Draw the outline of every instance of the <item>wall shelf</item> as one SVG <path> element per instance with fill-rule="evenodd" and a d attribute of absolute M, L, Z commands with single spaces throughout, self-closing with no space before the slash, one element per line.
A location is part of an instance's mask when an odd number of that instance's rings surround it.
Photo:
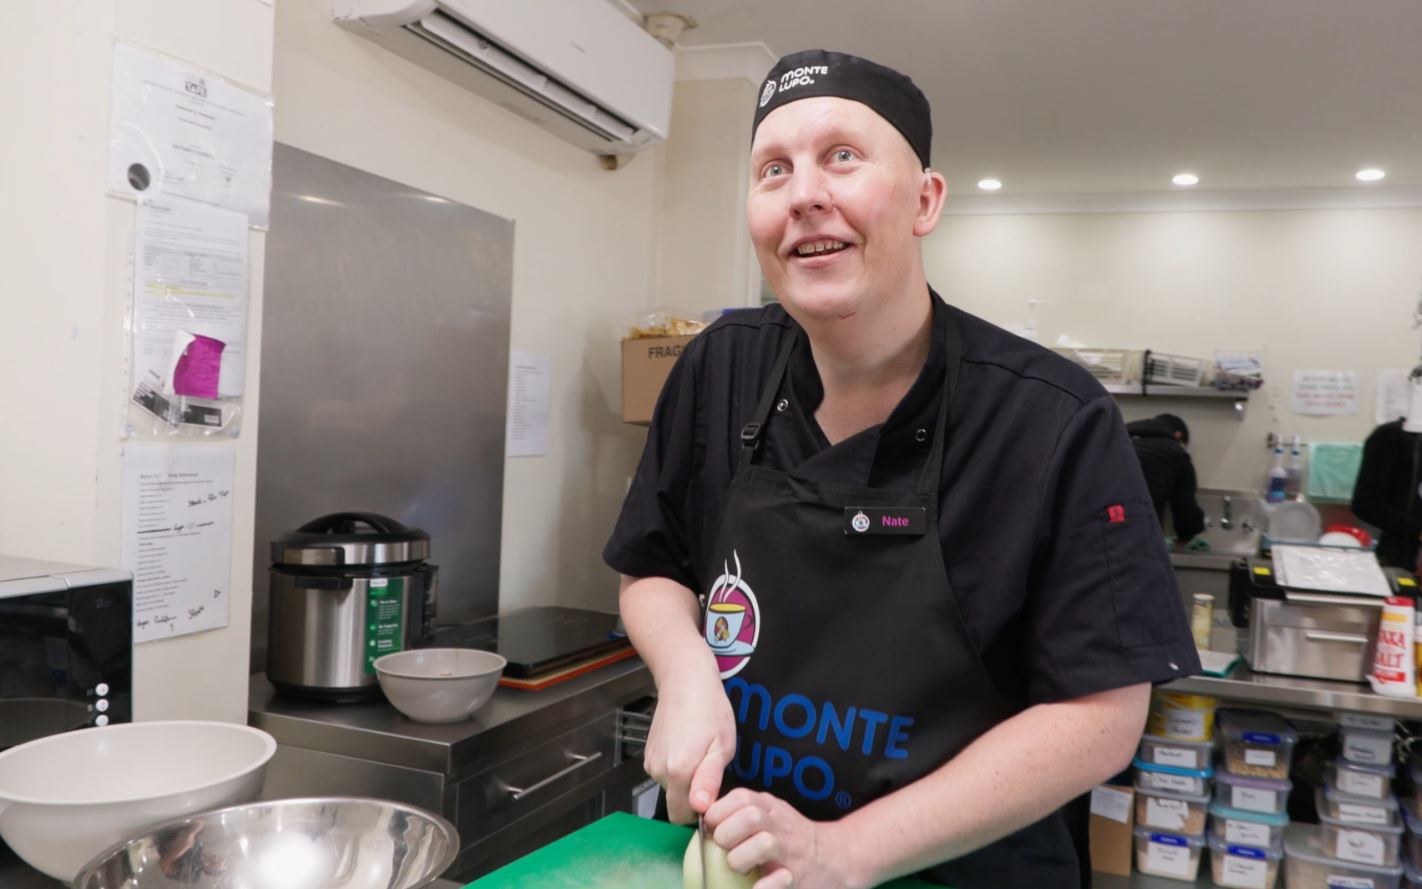
<path fill-rule="evenodd" d="M 1109 384 L 1104 386 L 1107 392 L 1116 396 L 1132 396 L 1141 397 L 1227 400 L 1239 402 L 1248 400 L 1250 391 L 1221 390 L 1210 387 L 1189 387 L 1158 384 L 1148 384 L 1143 391 L 1141 384 Z"/>

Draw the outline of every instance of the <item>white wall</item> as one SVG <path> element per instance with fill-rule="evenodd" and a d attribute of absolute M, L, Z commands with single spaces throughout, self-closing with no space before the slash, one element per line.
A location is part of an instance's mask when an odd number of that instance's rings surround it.
<path fill-rule="evenodd" d="M 1127 420 L 1170 410 L 1191 424 L 1193 454 L 1203 487 L 1258 488 L 1269 465 L 1266 433 L 1299 434 L 1307 441 L 1361 441 L 1372 428 L 1377 371 L 1416 364 L 1420 335 L 1409 321 L 1422 289 L 1422 209 L 1346 210 L 947 216 L 923 244 L 929 278 L 949 302 L 1004 326 L 1023 323 L 1029 298 L 1052 301 L 1035 310 L 1041 343 L 1052 345 L 1062 333 L 1093 346 L 1141 348 L 1209 359 L 1216 349 L 1264 350 L 1266 387 L 1252 395 L 1241 423 L 1228 402 L 1175 399 L 1120 399 Z M 1294 369 L 1352 370 L 1361 375 L 1357 416 L 1324 418 L 1296 416 L 1290 410 L 1290 388 Z"/>
<path fill-rule="evenodd" d="M 10 137 L 0 143 L 0 189 L 7 210 L 0 218 L 0 261 L 5 322 L 0 328 L 0 369 L 6 381 L 0 442 L 0 552 L 109 566 L 119 564 L 119 429 L 125 382 L 123 326 L 134 203 L 105 195 L 110 74 L 114 39 L 134 42 L 192 63 L 261 92 L 270 91 L 273 9 L 259 0 L 124 0 L 49 0 L 43 3 L 7 4 L 0 36 L 0 116 Z M 230 625 L 224 629 L 138 647 L 135 657 L 135 717 L 141 719 L 180 717 L 245 721 L 250 602 L 250 549 L 253 512 L 258 361 L 247 363 L 247 421 L 238 443 L 232 543 Z M 264 235 L 251 234 L 250 355 L 259 353 Z"/>
<path fill-rule="evenodd" d="M 644 440 L 644 431 L 620 423 L 619 320 L 654 303 L 654 250 L 661 150 L 640 154 L 621 170 L 604 171 L 594 156 L 569 145 L 499 107 L 331 23 L 327 3 L 283 0 L 277 4 L 275 87 L 277 140 L 516 221 L 511 347 L 553 356 L 549 456 L 506 460 L 500 581 L 501 609 L 548 603 L 615 608 L 615 579 L 599 557 Z M 457 589 L 461 579 L 441 577 L 444 590 Z"/>

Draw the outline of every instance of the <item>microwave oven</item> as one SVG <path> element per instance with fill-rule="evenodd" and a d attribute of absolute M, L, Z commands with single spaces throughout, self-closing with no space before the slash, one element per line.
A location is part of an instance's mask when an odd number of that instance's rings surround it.
<path fill-rule="evenodd" d="M 128 572 L 0 555 L 0 749 L 68 730 L 132 721 L 133 598 L 131 577 Z"/>

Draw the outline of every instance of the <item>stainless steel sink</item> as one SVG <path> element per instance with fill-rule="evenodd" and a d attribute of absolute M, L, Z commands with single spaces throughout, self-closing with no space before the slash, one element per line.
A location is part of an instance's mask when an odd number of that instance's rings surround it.
<path fill-rule="evenodd" d="M 1252 555 L 1258 551 L 1261 535 L 1267 524 L 1263 501 L 1249 493 L 1200 490 L 1197 494 L 1197 499 L 1205 514 L 1206 530 L 1198 537 L 1209 545 L 1209 554 L 1240 556 Z"/>

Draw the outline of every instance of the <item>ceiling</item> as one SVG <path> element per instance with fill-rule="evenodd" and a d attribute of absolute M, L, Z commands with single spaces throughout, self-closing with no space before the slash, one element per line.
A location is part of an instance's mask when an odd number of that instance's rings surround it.
<path fill-rule="evenodd" d="M 1422 0 L 857 0 L 623 0 L 642 13 L 669 11 L 692 16 L 699 25 L 677 40 L 683 48 L 762 42 L 774 56 L 804 48 L 823 47 L 866 56 L 909 74 L 926 93 L 934 109 L 933 162 L 960 198 L 978 195 L 977 181 L 993 176 L 1005 183 L 1001 192 L 973 200 L 1074 199 L 1100 202 L 1118 196 L 1181 192 L 1170 180 L 1184 170 L 1201 177 L 1195 193 L 1248 195 L 1248 200 L 1268 204 L 1270 194 L 1315 195 L 1319 202 L 1418 204 L 1422 191 Z M 1381 183 L 1359 184 L 1353 174 L 1363 167 L 1381 167 L 1388 175 Z"/>

